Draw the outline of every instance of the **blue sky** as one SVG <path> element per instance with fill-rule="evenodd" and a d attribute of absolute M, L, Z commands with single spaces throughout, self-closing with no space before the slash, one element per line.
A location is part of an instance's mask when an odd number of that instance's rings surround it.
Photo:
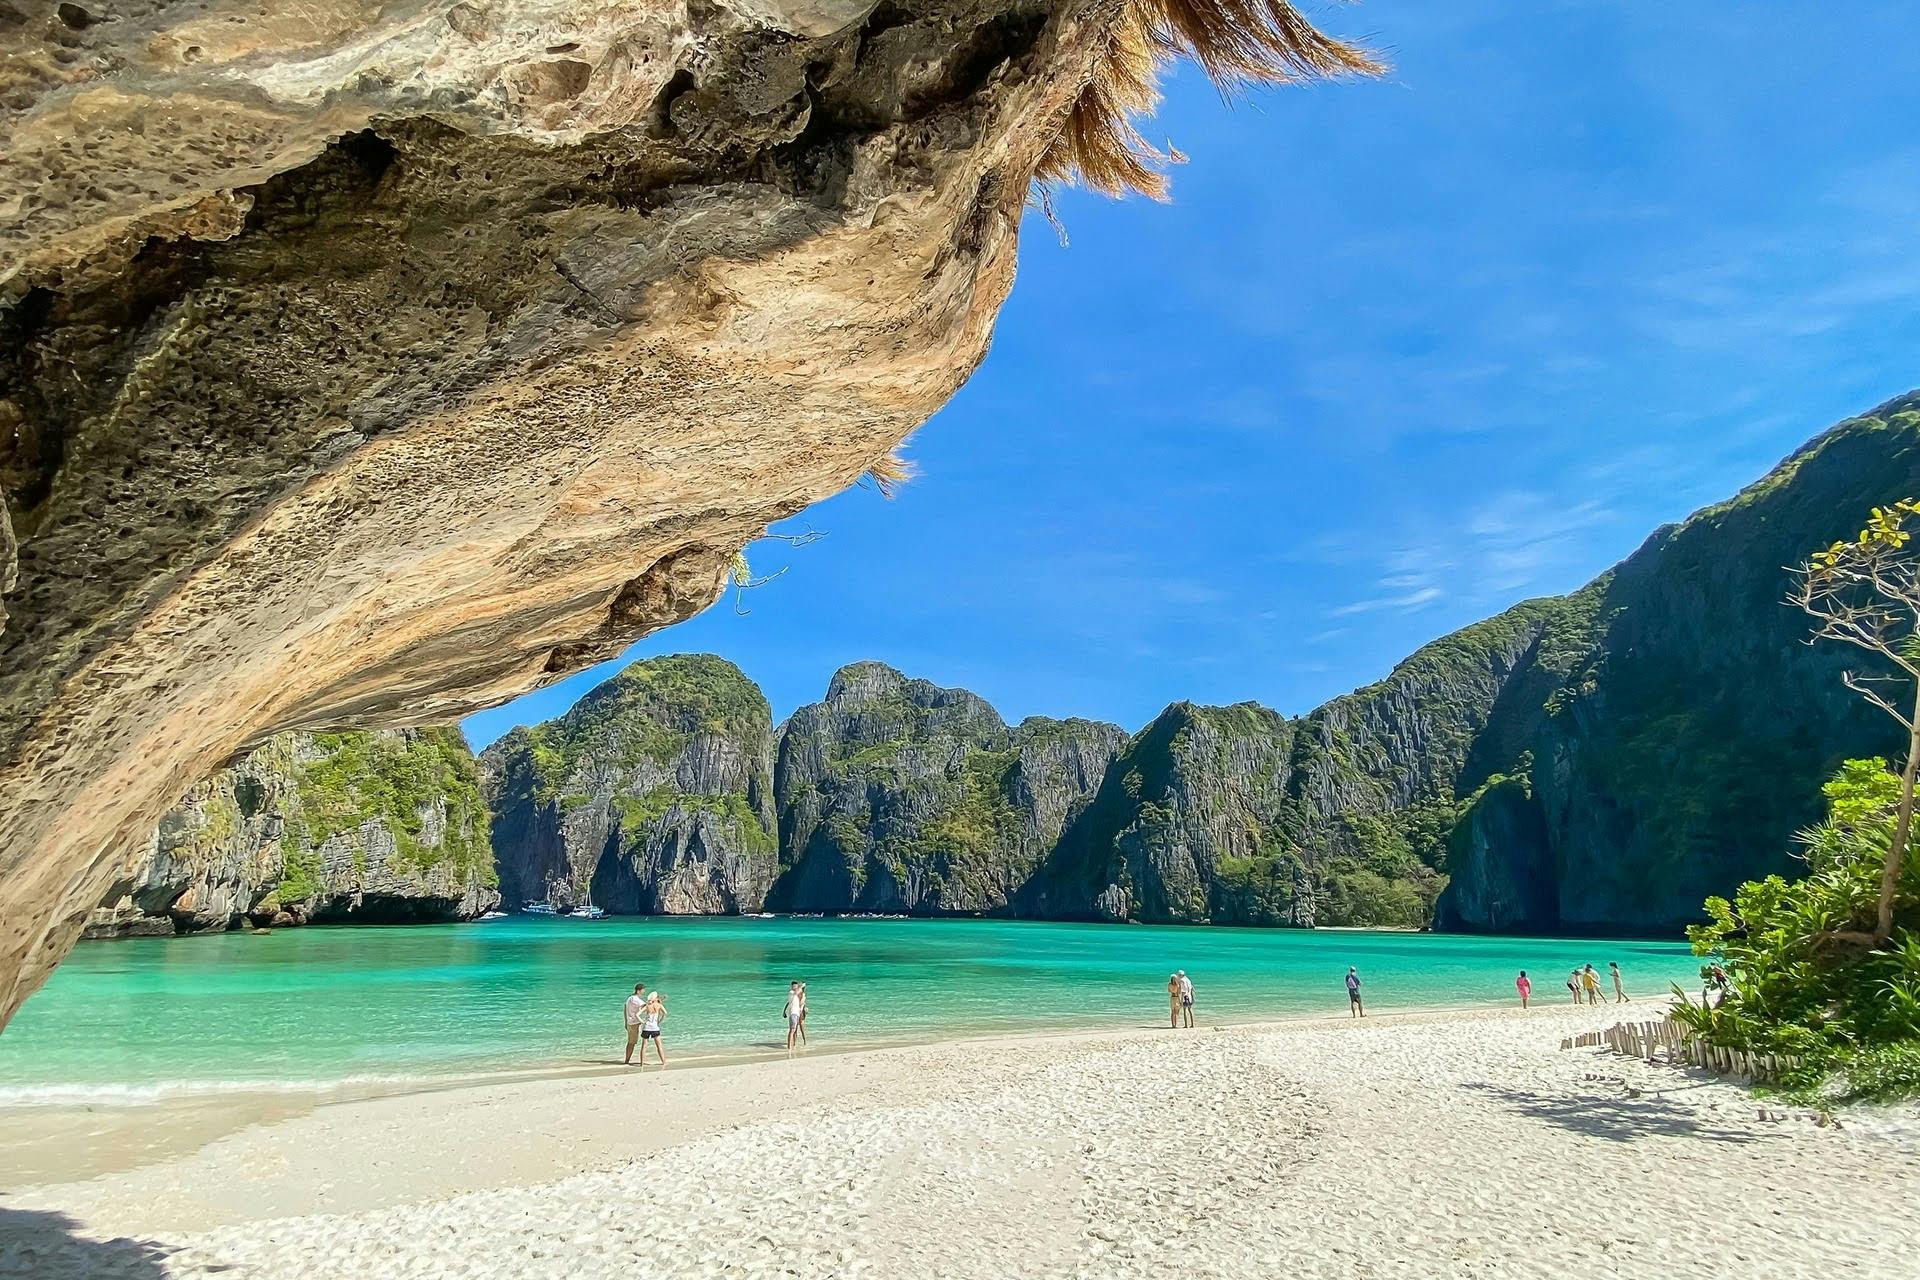
<path fill-rule="evenodd" d="M 1148 133 L 1187 152 L 1168 205 L 1067 193 L 1055 200 L 1070 245 L 1035 216 L 1024 229 L 1020 275 L 984 367 L 908 449 L 924 473 L 894 503 L 857 488 L 782 526 L 827 532 L 810 547 L 755 546 L 756 570 L 790 569 L 771 584 L 637 645 L 627 657 L 706 650 L 734 659 L 766 689 L 777 717 L 821 695 L 835 667 L 865 657 L 986 695 L 1007 717 L 1083 715 L 1139 728 L 1170 700 L 1260 701 L 1292 714 L 1382 675 L 1418 645 L 1526 597 L 1571 590 L 1632 550 L 1654 527 L 1737 490 L 1819 429 L 1920 383 L 1920 5 L 1907 0 L 1655 5 L 1626 0 L 1370 0 L 1311 10 L 1330 29 L 1368 37 L 1394 64 L 1386 80 L 1258 92 L 1226 104 L 1194 69 L 1179 70 Z M 474 744 L 556 714 L 621 665 L 613 662 L 465 722 Z"/>

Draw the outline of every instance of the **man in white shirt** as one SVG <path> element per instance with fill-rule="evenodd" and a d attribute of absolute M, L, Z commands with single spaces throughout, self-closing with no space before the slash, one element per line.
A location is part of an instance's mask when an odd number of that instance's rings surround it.
<path fill-rule="evenodd" d="M 1193 1010 L 1194 1004 L 1193 985 L 1189 976 L 1182 970 L 1177 973 L 1180 987 L 1182 1027 L 1193 1028 Z"/>
<path fill-rule="evenodd" d="M 644 983 L 636 983 L 632 994 L 626 999 L 624 1014 L 626 1030 L 625 1064 L 630 1065 L 632 1057 L 644 1019 L 646 1002 Z"/>

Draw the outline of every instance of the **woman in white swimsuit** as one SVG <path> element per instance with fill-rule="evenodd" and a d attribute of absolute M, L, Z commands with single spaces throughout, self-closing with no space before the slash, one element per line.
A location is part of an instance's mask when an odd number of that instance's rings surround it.
<path fill-rule="evenodd" d="M 785 1014 L 788 1028 L 786 1045 L 789 1051 L 793 1050 L 800 1033 L 805 1006 L 801 984 L 796 981 L 791 983 L 785 1009 Z"/>
<path fill-rule="evenodd" d="M 642 1011 L 641 1032 L 641 1064 L 644 1069 L 647 1044 L 652 1044 L 660 1066 L 664 1068 L 667 1064 L 661 1042 L 661 1026 L 665 1016 L 664 995 L 660 990 L 654 990 Z"/>

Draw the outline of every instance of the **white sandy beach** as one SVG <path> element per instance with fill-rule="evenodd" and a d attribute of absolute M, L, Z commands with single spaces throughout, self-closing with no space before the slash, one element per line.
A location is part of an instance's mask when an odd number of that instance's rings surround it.
<path fill-rule="evenodd" d="M 1572 1031 L 1611 1024 L 1617 1012 L 1551 1007 L 1516 1010 L 963 1042 L 690 1070 L 540 1079 L 347 1103 L 253 1125 L 206 1145 L 90 1181 L 18 1189 L 0 1199 L 0 1277 L 456 1277 L 847 1276 L 903 1277 L 1568 1275 L 1909 1276 L 1920 1241 L 1920 1127 L 1909 1114 L 1857 1113 L 1837 1130 L 1802 1120 L 1762 1121 L 1750 1096 L 1729 1084 L 1558 1043 Z"/>

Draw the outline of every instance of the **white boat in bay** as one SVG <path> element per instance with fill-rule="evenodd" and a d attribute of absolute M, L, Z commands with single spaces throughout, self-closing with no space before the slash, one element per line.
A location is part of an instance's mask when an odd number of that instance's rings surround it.
<path fill-rule="evenodd" d="M 608 913 L 603 909 L 593 905 L 590 902 L 574 908 L 569 914 L 574 918 L 599 919 L 606 917 Z"/>
<path fill-rule="evenodd" d="M 520 909 L 523 914 L 544 915 L 559 915 L 559 910 L 549 902 L 542 901 L 524 904 Z"/>

